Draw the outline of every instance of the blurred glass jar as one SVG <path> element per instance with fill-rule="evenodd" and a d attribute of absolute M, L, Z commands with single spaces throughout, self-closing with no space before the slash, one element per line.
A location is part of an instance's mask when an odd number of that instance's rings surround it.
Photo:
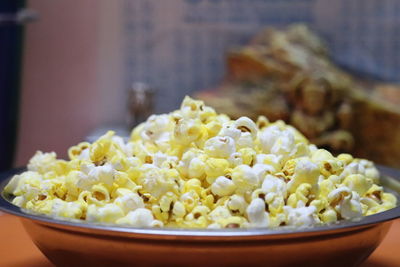
<path fill-rule="evenodd" d="M 148 84 L 140 82 L 134 82 L 129 89 L 128 94 L 128 115 L 126 119 L 127 127 L 131 129 L 142 122 L 146 120 L 150 115 L 154 113 L 154 95 L 155 91 Z"/>

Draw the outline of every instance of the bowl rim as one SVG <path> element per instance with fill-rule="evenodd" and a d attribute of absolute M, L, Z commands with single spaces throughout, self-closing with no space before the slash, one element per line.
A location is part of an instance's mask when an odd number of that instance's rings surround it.
<path fill-rule="evenodd" d="M 19 217 L 24 220 L 30 221 L 45 225 L 50 227 L 76 231 L 83 233 L 96 233 L 108 235 L 125 235 L 130 234 L 154 238 L 161 236 L 186 237 L 219 237 L 217 238 L 254 237 L 267 236 L 273 238 L 292 238 L 298 236 L 327 234 L 341 232 L 363 228 L 400 218 L 400 204 L 396 207 L 392 209 L 372 215 L 366 216 L 356 221 L 350 221 L 348 220 L 333 224 L 299 228 L 285 228 L 285 227 L 274 229 L 263 228 L 229 229 L 197 229 L 175 228 L 140 228 L 111 224 L 95 223 L 76 220 L 54 218 L 47 215 L 35 214 L 12 204 L 8 199 L 4 192 L 4 188 L 13 175 L 19 174 L 27 169 L 23 167 L 0 173 L 0 211 Z M 380 165 L 376 165 L 381 174 L 381 180 L 383 178 L 391 183 L 395 182 L 400 187 L 400 171 L 392 168 Z M 400 189 L 397 188 L 397 197 L 399 200 Z"/>

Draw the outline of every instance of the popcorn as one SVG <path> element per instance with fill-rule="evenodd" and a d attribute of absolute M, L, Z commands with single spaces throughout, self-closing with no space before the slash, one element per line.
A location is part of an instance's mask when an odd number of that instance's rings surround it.
<path fill-rule="evenodd" d="M 125 217 L 121 218 L 116 221 L 117 224 L 123 224 L 141 228 L 142 227 L 162 227 L 163 223 L 159 221 L 155 220 L 152 214 L 148 209 L 140 208 L 135 210 L 128 213 Z"/>
<path fill-rule="evenodd" d="M 236 149 L 234 140 L 230 137 L 226 136 L 222 137 L 218 136 L 217 137 L 213 137 L 209 139 L 205 142 L 204 149 L 204 150 L 208 156 L 219 158 L 229 158 L 230 155 L 235 152 Z"/>
<path fill-rule="evenodd" d="M 102 166 L 91 166 L 90 171 L 89 169 L 88 176 L 93 180 L 97 180 L 98 182 L 106 184 L 111 186 L 113 184 L 114 178 L 114 169 L 112 165 L 110 164 L 106 164 Z"/>
<path fill-rule="evenodd" d="M 280 195 L 286 198 L 287 194 L 287 184 L 282 180 L 272 175 L 267 175 L 264 180 L 261 187 L 264 193 L 275 193 Z"/>
<path fill-rule="evenodd" d="M 267 174 L 275 173 L 276 171 L 276 170 L 273 166 L 266 164 L 255 164 L 252 168 L 257 177 L 260 182 L 263 182 Z"/>
<path fill-rule="evenodd" d="M 93 186 L 91 189 L 92 194 L 94 198 L 95 198 L 99 201 L 109 202 L 110 200 L 110 195 L 108 190 L 104 185 L 100 184 L 95 184 L 97 185 L 93 185 Z"/>
<path fill-rule="evenodd" d="M 228 208 L 224 206 L 219 206 L 217 207 L 209 213 L 209 215 L 210 219 L 214 222 L 217 222 L 223 219 L 225 219 L 231 217 L 231 214 Z"/>
<path fill-rule="evenodd" d="M 227 205 L 231 212 L 234 214 L 238 213 L 239 214 L 243 215 L 248 205 L 246 201 L 241 195 L 235 195 L 237 194 L 233 195 L 232 195 L 229 200 Z"/>
<path fill-rule="evenodd" d="M 238 152 L 234 152 L 236 153 L 232 153 L 228 159 L 229 163 L 230 163 L 231 167 L 235 167 L 239 165 L 242 165 L 243 163 L 243 157 L 242 153 Z"/>
<path fill-rule="evenodd" d="M 236 187 L 233 181 L 223 176 L 221 176 L 217 178 L 211 186 L 211 190 L 213 194 L 215 194 L 219 196 L 225 196 L 230 195 L 235 191 Z"/>
<path fill-rule="evenodd" d="M 256 154 L 257 154 L 255 150 L 251 148 L 247 147 L 248 148 L 240 148 L 238 152 L 240 153 L 242 160 L 242 164 L 249 165 L 249 166 L 253 166 L 255 162 L 256 158 Z"/>
<path fill-rule="evenodd" d="M 90 222 L 104 222 L 109 223 L 116 222 L 116 221 L 124 216 L 123 210 L 118 206 L 110 203 L 100 207 L 94 204 L 89 205 L 87 209 L 86 220 Z"/>
<path fill-rule="evenodd" d="M 269 154 L 257 154 L 256 157 L 256 163 L 259 164 L 267 164 L 275 168 L 275 171 L 280 171 L 282 167 L 282 157 L 281 155 Z"/>
<path fill-rule="evenodd" d="M 204 178 L 205 174 L 205 169 L 204 171 L 205 165 L 205 157 L 200 158 L 200 157 L 198 158 L 193 158 L 190 162 L 188 168 L 188 177 L 191 178 L 200 178 L 198 179 Z"/>
<path fill-rule="evenodd" d="M 340 213 L 343 218 L 348 219 L 356 219 L 362 217 L 362 210 L 360 202 L 360 198 L 358 194 L 355 192 L 350 192 L 352 193 L 344 197 L 338 205 L 336 210 Z"/>
<path fill-rule="evenodd" d="M 236 167 L 235 167 L 232 172 L 232 180 L 235 185 L 236 185 L 238 193 L 239 192 L 243 192 L 250 191 L 254 189 L 258 186 L 259 182 L 259 180 L 255 173 L 251 167 L 247 165 L 240 165 Z"/>
<path fill-rule="evenodd" d="M 361 174 L 354 174 L 347 176 L 343 181 L 343 185 L 347 186 L 350 190 L 357 192 L 360 196 L 364 196 L 364 195 L 369 189 L 373 184 L 372 180 L 368 178 Z"/>
<path fill-rule="evenodd" d="M 294 192 L 300 184 L 304 183 L 308 183 L 309 184 L 313 187 L 313 191 L 315 191 L 318 186 L 318 178 L 320 174 L 319 168 L 316 164 L 305 158 L 301 158 L 297 161 L 293 176 L 291 179 L 288 183 L 288 189 L 290 192 Z"/>
<path fill-rule="evenodd" d="M 265 210 L 265 202 L 258 198 L 253 200 L 247 208 L 246 211 L 249 222 L 252 227 L 268 227 L 269 219 L 269 215 Z"/>
<path fill-rule="evenodd" d="M 29 162 L 28 166 L 28 171 L 33 171 L 41 174 L 44 179 L 51 179 L 60 176 L 65 175 L 68 171 L 68 166 L 66 161 L 62 160 L 57 160 L 55 152 L 49 153 L 42 153 L 39 150 Z"/>
<path fill-rule="evenodd" d="M 285 213 L 287 217 L 287 225 L 291 226 L 300 227 L 309 227 L 318 224 L 319 219 L 315 213 L 316 212 L 316 208 L 314 206 L 293 208 L 288 206 L 287 205 L 284 209 Z"/>
<path fill-rule="evenodd" d="M 137 134 L 144 140 L 152 141 L 159 145 L 169 141 L 170 137 L 172 133 L 173 125 L 171 119 L 166 115 L 151 115 L 148 119 L 142 126 L 144 126 L 140 128 L 136 128 L 139 130 Z M 132 132 L 131 139 L 140 139 Z"/>
<path fill-rule="evenodd" d="M 236 127 L 232 121 L 230 121 L 223 124 L 221 129 L 219 133 L 219 136 L 226 136 L 230 137 L 235 140 L 239 139 L 241 135 L 241 130 Z"/>
<path fill-rule="evenodd" d="M 172 211 L 174 215 L 178 218 L 181 218 L 185 216 L 186 212 L 185 207 L 181 202 L 177 201 L 177 203 L 176 201 L 173 207 L 173 210 Z"/>
<path fill-rule="evenodd" d="M 197 140 L 203 136 L 206 132 L 204 127 L 198 121 L 194 120 L 191 119 L 187 120 L 180 119 L 176 124 L 174 130 L 174 140 L 177 144 L 186 145 Z"/>
<path fill-rule="evenodd" d="M 295 149 L 296 145 L 294 136 L 292 132 L 288 130 L 281 130 L 279 125 L 271 125 L 263 130 L 259 135 L 259 138 L 261 145 L 262 152 L 275 154 L 277 155 L 281 155 L 286 158 L 292 154 L 296 152 Z"/>
<path fill-rule="evenodd" d="M 119 224 L 134 227 L 171 227 L 220 229 L 227 228 L 263 227 L 274 228 L 284 225 L 294 227 L 310 227 L 325 223 L 331 223 L 345 219 L 356 219 L 396 207 L 397 199 L 393 194 L 385 193 L 379 183 L 379 173 L 371 161 L 353 158 L 350 154 L 341 154 L 336 157 L 329 152 L 313 145 L 297 130 L 281 121 L 271 122 L 260 116 L 256 123 L 244 116 L 234 121 L 222 114 L 218 114 L 202 102 L 185 97 L 180 109 L 169 114 L 153 115 L 133 130 L 127 143 L 111 130 L 93 143 L 82 142 L 68 150 L 69 161 L 57 159 L 55 153 L 37 152 L 28 163 L 28 171 L 14 176 L 5 188 L 5 193 L 14 195 L 13 204 L 31 211 L 51 216 L 83 220 L 90 222 Z"/>
<path fill-rule="evenodd" d="M 140 208 L 144 208 L 144 202 L 142 198 L 136 193 L 134 193 L 129 190 L 123 188 L 119 188 L 118 190 L 117 188 L 117 194 L 119 195 L 116 199 L 115 197 L 114 203 L 122 209 L 125 214 Z"/>
<path fill-rule="evenodd" d="M 185 210 L 190 211 L 188 212 L 192 211 L 195 206 L 197 206 L 198 203 L 200 199 L 199 195 L 194 191 L 192 190 L 188 192 L 181 195 L 180 200 L 183 204 L 185 208 Z"/>
<path fill-rule="evenodd" d="M 256 125 L 252 120 L 247 117 L 240 117 L 240 118 L 236 120 L 233 124 L 235 128 L 239 130 L 243 133 L 248 133 L 250 134 L 252 139 L 255 139 L 257 135 L 258 130 Z"/>
<path fill-rule="evenodd" d="M 270 123 L 268 119 L 264 116 L 259 116 L 257 119 L 256 123 L 257 127 L 261 130 L 268 126 Z"/>
<path fill-rule="evenodd" d="M 228 168 L 229 168 L 229 162 L 225 159 L 212 158 L 208 158 L 205 163 L 205 171 L 207 178 L 207 182 L 211 184 L 214 180 L 216 177 L 223 176 Z"/>
<path fill-rule="evenodd" d="M 331 208 L 327 208 L 326 210 L 321 213 L 320 217 L 322 222 L 327 223 L 332 223 L 337 221 L 337 213 Z"/>

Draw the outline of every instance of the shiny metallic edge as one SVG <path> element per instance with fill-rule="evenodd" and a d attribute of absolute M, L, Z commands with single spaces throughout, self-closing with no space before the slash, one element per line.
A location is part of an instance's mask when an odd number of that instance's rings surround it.
<path fill-rule="evenodd" d="M 280 229 L 253 228 L 245 229 L 225 229 L 221 230 L 215 229 L 182 229 L 160 228 L 138 228 L 124 227 L 112 225 L 79 222 L 56 219 L 46 216 L 27 213 L 22 209 L 14 205 L 7 200 L 4 192 L 4 188 L 13 175 L 23 172 L 26 168 L 19 168 L 5 172 L 0 173 L 0 210 L 10 214 L 55 228 L 73 229 L 79 232 L 89 232 L 91 230 L 108 235 L 119 234 L 136 234 L 149 236 L 158 236 L 203 237 L 244 237 L 267 236 L 272 237 L 276 236 L 283 237 L 293 237 L 297 234 L 303 235 L 328 234 L 331 232 L 345 231 L 362 227 L 366 227 L 392 220 L 400 217 L 400 206 L 384 212 L 364 217 L 358 221 L 345 221 L 335 224 L 318 226 L 309 228 L 293 229 L 286 228 Z M 377 166 L 382 175 L 389 177 L 400 183 L 400 171 L 387 167 Z M 400 192 L 397 192 L 397 197 L 399 197 Z"/>

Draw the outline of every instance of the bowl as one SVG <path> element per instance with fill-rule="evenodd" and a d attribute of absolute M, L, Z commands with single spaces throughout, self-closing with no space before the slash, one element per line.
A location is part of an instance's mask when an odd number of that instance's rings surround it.
<path fill-rule="evenodd" d="M 111 225 L 89 223 L 78 221 L 68 221 L 30 213 L 12 204 L 10 196 L 5 194 L 3 189 L 13 175 L 22 172 L 24 169 L 16 169 L 0 174 L 0 210 L 19 217 L 32 240 L 47 258 L 57 266 L 200 266 L 293 266 L 297 265 L 320 266 L 355 266 L 364 261 L 382 241 L 391 226 L 392 220 L 400 217 L 400 206 L 381 213 L 365 217 L 358 221 L 343 221 L 337 224 L 320 226 L 311 228 L 291 229 L 286 228 L 274 229 L 259 228 L 253 229 L 195 230 L 160 228 L 134 228 Z M 381 183 L 387 191 L 394 193 L 399 201 L 400 195 L 400 171 L 378 165 L 381 175 Z"/>

